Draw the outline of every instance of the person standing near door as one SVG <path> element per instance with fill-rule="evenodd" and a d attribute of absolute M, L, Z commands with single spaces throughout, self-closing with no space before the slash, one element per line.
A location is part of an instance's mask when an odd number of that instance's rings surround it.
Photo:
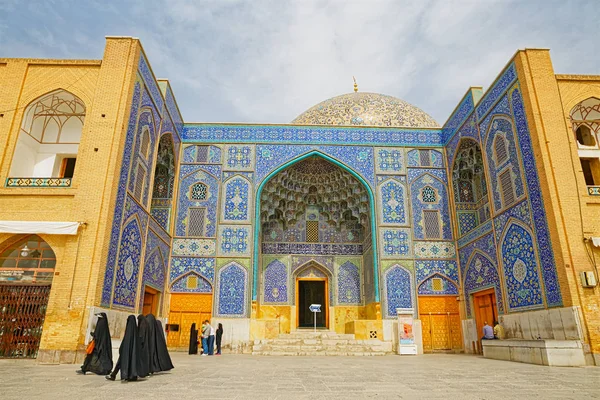
<path fill-rule="evenodd" d="M 221 344 L 223 332 L 223 327 L 221 323 L 219 323 L 216 332 L 216 341 L 217 351 L 216 355 L 221 355 Z"/>
<path fill-rule="evenodd" d="M 208 323 L 208 319 L 203 322 L 202 329 L 202 347 L 203 351 L 202 356 L 207 356 L 208 354 L 208 339 L 210 331 L 210 327 Z"/>
<path fill-rule="evenodd" d="M 214 327 L 207 322 L 209 328 L 208 347 L 208 355 L 210 356 L 214 355 L 215 334 L 216 332 Z"/>

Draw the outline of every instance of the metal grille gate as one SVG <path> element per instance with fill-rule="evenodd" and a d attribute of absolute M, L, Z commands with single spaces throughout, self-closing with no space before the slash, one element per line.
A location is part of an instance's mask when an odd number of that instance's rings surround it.
<path fill-rule="evenodd" d="M 39 347 L 51 285 L 0 285 L 0 358 L 36 358 Z"/>

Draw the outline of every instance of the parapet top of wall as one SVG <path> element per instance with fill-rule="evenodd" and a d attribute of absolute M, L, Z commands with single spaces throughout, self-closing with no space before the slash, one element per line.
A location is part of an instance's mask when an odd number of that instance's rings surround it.
<path fill-rule="evenodd" d="M 556 74 L 555 76 L 557 80 L 566 81 L 577 81 L 596 82 L 600 82 L 600 75 L 588 75 L 566 74 Z"/>
<path fill-rule="evenodd" d="M 49 65 L 72 66 L 101 66 L 102 60 L 75 59 L 49 59 L 27 58 L 0 58 L 0 64 L 19 63 L 26 63 L 32 65 Z"/>

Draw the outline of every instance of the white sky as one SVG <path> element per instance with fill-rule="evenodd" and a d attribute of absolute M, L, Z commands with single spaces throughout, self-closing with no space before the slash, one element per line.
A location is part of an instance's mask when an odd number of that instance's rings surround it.
<path fill-rule="evenodd" d="M 421 108 L 443 124 L 469 86 L 489 86 L 517 49 L 528 47 L 550 48 L 556 73 L 600 74 L 600 1 L 513 0 L 411 1 L 358 0 L 234 1 L 165 0 L 123 1 L 36 1 L 0 0 L 0 57 L 101 59 L 106 35 L 134 36 L 140 38 L 156 76 L 170 79 L 185 122 L 237 122 L 286 123 L 311 106 L 330 97 L 352 91 L 352 75 L 356 76 L 360 90 L 396 96 Z"/>

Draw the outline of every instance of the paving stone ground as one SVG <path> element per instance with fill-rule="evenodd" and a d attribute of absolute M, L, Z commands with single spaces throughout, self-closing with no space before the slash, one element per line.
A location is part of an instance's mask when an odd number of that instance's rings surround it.
<path fill-rule="evenodd" d="M 485 359 L 467 355 L 428 355 L 413 357 L 388 356 L 378 357 L 279 357 L 236 355 L 228 355 L 209 357 L 192 356 L 182 353 L 171 353 L 175 369 L 168 373 L 159 374 L 138 382 L 111 382 L 98 375 L 77 376 L 74 365 L 39 365 L 29 360 L 0 360 L 0 399 L 53 399 L 70 400 L 93 399 L 195 399 L 200 400 L 231 399 L 398 399 L 600 399 L 600 367 L 572 368 L 548 367 Z"/>

